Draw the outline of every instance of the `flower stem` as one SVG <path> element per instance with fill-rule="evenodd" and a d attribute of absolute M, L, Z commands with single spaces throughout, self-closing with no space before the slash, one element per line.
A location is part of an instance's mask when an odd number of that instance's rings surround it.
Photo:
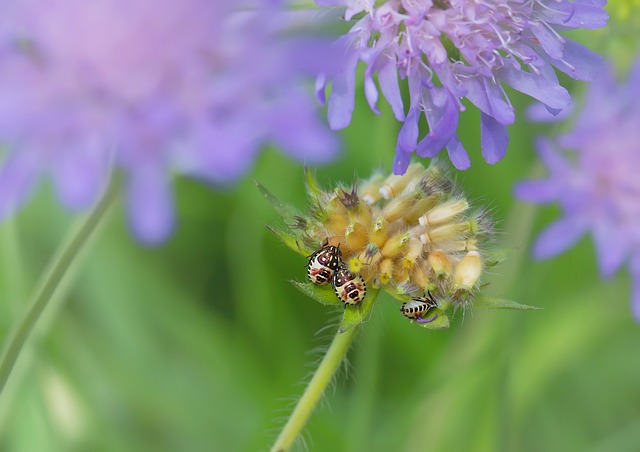
<path fill-rule="evenodd" d="M 41 278 L 28 311 L 22 321 L 9 339 L 0 363 L 0 395 L 3 390 L 25 343 L 37 322 L 73 263 L 99 225 L 102 218 L 104 218 L 113 199 L 115 190 L 113 187 L 108 187 L 101 199 L 86 218 L 78 227 L 73 229 L 68 237 L 55 254 Z"/>
<path fill-rule="evenodd" d="M 346 331 L 342 332 L 338 330 L 327 352 L 313 376 L 299 401 L 273 446 L 270 452 L 284 452 L 290 450 L 295 441 L 298 437 L 303 429 L 343 359 L 346 355 L 358 327 L 354 326 Z"/>

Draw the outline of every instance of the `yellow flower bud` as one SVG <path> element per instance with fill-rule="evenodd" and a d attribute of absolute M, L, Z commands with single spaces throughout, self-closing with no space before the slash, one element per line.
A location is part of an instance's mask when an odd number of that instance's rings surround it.
<path fill-rule="evenodd" d="M 385 219 L 381 216 L 374 221 L 373 226 L 373 230 L 370 237 L 371 243 L 375 244 L 378 248 L 382 248 L 387 240 L 386 223 Z"/>
<path fill-rule="evenodd" d="M 414 237 L 410 239 L 407 245 L 407 251 L 405 255 L 402 260 L 402 267 L 406 269 L 410 269 L 414 266 L 416 261 L 423 251 L 423 244 L 419 239 Z"/>
<path fill-rule="evenodd" d="M 469 251 L 461 260 L 457 265 L 455 269 L 454 278 L 455 287 L 467 290 L 471 290 L 478 281 L 482 273 L 482 260 L 480 254 L 476 251 Z"/>
<path fill-rule="evenodd" d="M 408 243 L 411 237 L 409 233 L 403 233 L 401 234 L 397 234 L 389 238 L 382 248 L 381 252 L 383 256 L 389 258 L 393 258 L 399 255 L 403 250 Z"/>
<path fill-rule="evenodd" d="M 415 181 L 414 183 L 416 183 L 420 180 L 415 177 L 421 175 L 425 170 L 421 164 L 417 163 L 412 163 L 408 168 L 404 175 L 392 175 L 387 178 L 382 186 L 379 190 L 380 195 L 385 199 L 388 200 L 398 195 L 408 186 L 410 182 Z"/>
<path fill-rule="evenodd" d="M 451 273 L 452 267 L 450 260 L 443 250 L 436 250 L 429 253 L 428 257 L 428 261 L 436 275 L 440 276 L 443 275 L 447 275 Z"/>
<path fill-rule="evenodd" d="M 392 280 L 393 270 L 393 261 L 387 257 L 386 259 L 382 260 L 380 264 L 379 271 L 380 276 L 379 278 L 381 286 L 387 284 Z"/>
<path fill-rule="evenodd" d="M 345 230 L 346 246 L 349 250 L 357 250 L 362 248 L 367 245 L 368 241 L 368 233 L 367 229 L 363 224 L 359 223 L 352 223 L 347 226 Z"/>
<path fill-rule="evenodd" d="M 469 206 L 468 202 L 464 199 L 458 199 L 438 205 L 419 218 L 419 223 L 424 226 L 432 225 L 447 221 L 464 212 Z"/>
<path fill-rule="evenodd" d="M 362 184 L 361 193 L 361 197 L 364 203 L 371 205 L 381 199 L 380 190 L 384 181 L 384 177 L 382 173 L 377 173 L 368 180 Z"/>

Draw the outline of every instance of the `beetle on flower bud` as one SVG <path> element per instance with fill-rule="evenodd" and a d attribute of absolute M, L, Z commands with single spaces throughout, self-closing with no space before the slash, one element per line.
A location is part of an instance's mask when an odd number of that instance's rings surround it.
<path fill-rule="evenodd" d="M 308 278 L 315 284 L 322 285 L 332 280 L 335 272 L 341 264 L 341 255 L 340 246 L 329 245 L 328 239 L 326 239 L 321 248 L 312 254 L 309 258 L 307 269 Z"/>
<path fill-rule="evenodd" d="M 302 221 L 291 221 L 302 213 L 297 209 L 287 207 L 264 189 L 263 193 L 281 213 L 288 230 L 271 229 L 293 250 L 306 254 L 312 252 L 308 267 L 310 284 L 293 283 L 305 293 L 326 305 L 333 305 L 336 301 L 333 293 L 318 286 L 330 280 L 336 297 L 346 305 L 345 318 L 362 320 L 370 313 L 378 291 L 385 291 L 400 302 L 402 314 L 424 327 L 432 329 L 446 328 L 449 324 L 448 311 L 466 308 L 477 300 L 485 269 L 494 263 L 491 248 L 494 224 L 486 210 L 473 206 L 456 185 L 441 164 L 434 162 L 427 168 L 418 163 L 411 164 L 404 175 L 382 176 L 378 173 L 369 178 L 323 190 L 308 171 L 306 175 L 310 206 Z"/>
<path fill-rule="evenodd" d="M 364 280 L 361 275 L 351 272 L 347 267 L 342 267 L 337 270 L 333 277 L 332 282 L 333 287 L 336 294 L 341 301 L 346 304 L 353 305 L 359 304 L 365 298 L 366 292 L 366 285 Z"/>
<path fill-rule="evenodd" d="M 435 316 L 427 319 L 423 319 L 423 315 L 427 314 L 430 309 L 437 306 L 437 303 L 432 299 L 430 292 L 428 296 L 420 297 L 413 297 L 410 302 L 403 303 L 400 309 L 401 313 L 406 317 L 421 323 L 424 322 L 428 322 L 434 320 Z"/>

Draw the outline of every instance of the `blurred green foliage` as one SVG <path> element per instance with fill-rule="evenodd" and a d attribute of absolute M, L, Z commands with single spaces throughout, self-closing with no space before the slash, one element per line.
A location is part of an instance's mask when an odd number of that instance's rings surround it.
<path fill-rule="evenodd" d="M 177 180 L 179 223 L 174 237 L 160 248 L 142 248 L 129 236 L 120 204 L 40 323 L 0 399 L 0 451 L 241 451 L 268 450 L 335 329 L 337 313 L 305 297 L 287 281 L 305 279 L 305 259 L 289 251 L 264 226 L 278 223 L 278 217 L 251 182 L 254 177 L 282 199 L 302 208 L 306 203 L 302 167 L 270 149 L 261 156 L 251 174 L 231 188 L 211 188 L 190 180 Z M 598 277 L 593 248 L 587 239 L 559 258 L 535 263 L 527 256 L 532 237 L 558 213 L 554 207 L 538 209 L 515 202 L 512 196 L 513 183 L 536 172 L 533 137 L 558 128 L 524 122 L 525 97 L 512 94 L 520 120 L 510 128 L 511 141 L 506 159 L 491 167 L 480 159 L 478 114 L 471 108 L 462 116 L 461 135 L 472 157 L 472 168 L 456 177 L 473 201 L 490 206 L 500 224 L 498 242 L 511 251 L 507 260 L 491 272 L 487 294 L 545 308 L 538 311 L 469 310 L 458 314 L 448 331 L 429 331 L 411 324 L 398 313 L 399 304 L 383 294 L 351 351 L 348 364 L 311 421 L 304 436 L 309 450 L 374 451 L 542 451 L 636 451 L 640 449 L 640 329 L 629 314 L 629 280 L 625 273 L 605 283 Z M 0 225 L 0 337 L 4 339 L 22 316 L 39 275 L 74 219 L 55 203 L 47 185 L 14 220 Z M 353 124 L 343 133 L 345 153 L 335 164 L 317 169 L 318 180 L 327 185 L 391 166 L 398 125 L 385 104 L 381 118 L 371 114 L 359 89 Z"/>

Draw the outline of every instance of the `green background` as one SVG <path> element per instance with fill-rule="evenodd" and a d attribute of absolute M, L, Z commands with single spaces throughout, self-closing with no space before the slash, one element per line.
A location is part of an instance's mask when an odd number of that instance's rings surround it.
<path fill-rule="evenodd" d="M 179 222 L 174 237 L 158 248 L 143 248 L 128 234 L 121 204 L 117 205 L 41 320 L 0 399 L 0 451 L 122 450 L 237 451 L 268 450 L 332 336 L 338 313 L 303 297 L 288 281 L 304 280 L 306 260 L 281 244 L 264 226 L 281 222 L 251 181 L 257 178 L 277 196 L 302 208 L 305 203 L 302 167 L 275 150 L 267 149 L 244 179 L 229 188 L 211 187 L 179 177 L 175 182 Z M 535 135 L 560 132 L 565 125 L 532 125 L 523 118 L 528 98 L 511 92 L 518 116 L 505 159 L 492 167 L 483 162 L 479 148 L 479 114 L 472 108 L 462 115 L 460 135 L 471 155 L 472 168 L 455 176 L 474 204 L 489 206 L 498 222 L 498 242 L 509 251 L 507 261 L 488 272 L 486 293 L 545 308 L 538 311 L 500 311 L 468 310 L 457 314 L 450 330 L 434 332 L 412 325 L 398 313 L 398 303 L 383 294 L 351 350 L 348 361 L 309 424 L 303 439 L 310 450 L 373 451 L 499 451 L 640 451 L 640 327 L 629 315 L 630 281 L 625 270 L 610 281 L 600 280 L 590 237 L 558 258 L 535 263 L 528 255 L 532 238 L 560 212 L 555 206 L 539 208 L 517 202 L 512 195 L 514 182 L 543 173 L 532 145 Z M 18 216 L 0 226 L 0 338 L 5 338 L 22 317 L 42 271 L 76 218 L 59 208 L 46 182 Z M 367 176 L 376 168 L 390 170 L 398 125 L 383 100 L 381 118 L 369 111 L 359 86 L 353 123 L 343 132 L 344 154 L 333 164 L 316 169 L 323 186 Z M 635 43 L 623 41 L 624 28 L 617 24 L 608 31 L 579 34 L 589 46 L 614 57 L 621 68 L 628 65 Z M 586 85 L 562 79 L 579 100 Z"/>

